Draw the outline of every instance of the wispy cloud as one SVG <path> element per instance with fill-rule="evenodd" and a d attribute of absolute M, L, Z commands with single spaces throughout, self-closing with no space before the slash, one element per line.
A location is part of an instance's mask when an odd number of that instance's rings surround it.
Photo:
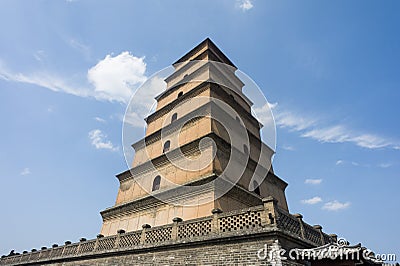
<path fill-rule="evenodd" d="M 317 185 L 322 183 L 322 179 L 306 179 L 304 183 L 306 184 Z"/>
<path fill-rule="evenodd" d="M 85 58 L 86 59 L 90 59 L 91 55 L 91 50 L 89 46 L 84 44 L 81 42 L 75 39 L 72 38 L 68 40 L 68 44 L 73 48 L 82 54 Z"/>
<path fill-rule="evenodd" d="M 242 10 L 243 11 L 247 11 L 253 8 L 254 6 L 251 0 L 237 0 L 236 2 L 236 6 Z"/>
<path fill-rule="evenodd" d="M 335 164 L 336 165 L 340 165 L 344 163 L 344 161 L 342 160 L 337 160 Z"/>
<path fill-rule="evenodd" d="M 371 165 L 367 163 L 360 162 L 354 161 L 338 160 L 335 162 L 336 167 L 337 166 L 342 166 L 349 165 L 359 167 L 371 167 Z"/>
<path fill-rule="evenodd" d="M 143 58 L 136 57 L 128 52 L 123 52 L 116 56 L 108 55 L 94 66 L 88 70 L 87 79 L 91 86 L 85 86 L 73 84 L 66 79 L 52 73 L 44 71 L 28 73 L 22 73 L 11 71 L 0 60 L 0 79 L 12 82 L 16 82 L 36 85 L 57 92 L 62 92 L 81 97 L 91 97 L 100 100 L 104 100 L 114 102 L 127 103 L 133 93 L 147 78 L 145 75 L 146 65 Z"/>
<path fill-rule="evenodd" d="M 317 120 L 303 115 L 295 114 L 291 112 L 287 111 L 283 111 L 277 108 L 274 114 L 276 125 L 282 128 L 286 128 L 290 130 L 291 131 L 301 131 L 311 127 L 315 125 Z"/>
<path fill-rule="evenodd" d="M 336 125 L 330 127 L 320 128 L 309 130 L 303 133 L 301 136 L 311 138 L 317 140 L 321 142 L 336 143 L 342 143 L 346 142 L 353 143 L 361 147 L 370 149 L 374 149 L 387 147 L 394 146 L 391 142 L 382 137 L 376 135 L 365 133 L 356 133 L 342 125 Z"/>
<path fill-rule="evenodd" d="M 296 149 L 292 146 L 288 145 L 284 145 L 283 144 L 282 149 L 289 151 L 293 151 Z"/>
<path fill-rule="evenodd" d="M 392 166 L 394 164 L 390 163 L 382 163 L 378 164 L 378 167 L 383 168 L 388 168 Z"/>
<path fill-rule="evenodd" d="M 301 201 L 304 204 L 312 205 L 322 202 L 322 198 L 321 198 L 317 196 L 314 197 L 309 199 L 305 199 Z"/>
<path fill-rule="evenodd" d="M 92 145 L 97 149 L 105 149 L 113 151 L 116 151 L 120 149 L 118 147 L 113 145 L 111 141 L 107 140 L 107 135 L 106 135 L 99 129 L 95 129 L 91 131 L 90 131 L 88 135 Z"/>
<path fill-rule="evenodd" d="M 94 117 L 94 119 L 98 122 L 102 123 L 106 123 L 106 120 L 102 118 L 98 117 Z"/>
<path fill-rule="evenodd" d="M 336 200 L 328 202 L 323 205 L 322 209 L 330 211 L 337 211 L 341 210 L 346 209 L 350 206 L 350 202 L 348 202 L 342 203 Z"/>
<path fill-rule="evenodd" d="M 28 74 L 13 72 L 8 69 L 0 62 L 0 79 L 6 80 L 6 81 L 23 83 L 36 85 L 45 88 L 58 92 L 60 91 L 78 96 L 86 97 L 89 95 L 89 91 L 84 89 L 80 89 L 74 86 L 67 85 L 63 79 L 51 74 L 44 72 L 36 72 Z"/>
<path fill-rule="evenodd" d="M 313 139 L 322 143 L 351 143 L 361 147 L 369 149 L 390 148 L 397 149 L 400 144 L 384 137 L 369 133 L 365 133 L 354 130 L 345 125 L 341 124 L 326 125 L 327 123 L 326 118 L 324 120 L 297 112 L 288 111 L 281 108 L 275 108 L 274 113 L 275 122 L 278 127 L 287 129 L 293 132 L 299 132 L 301 137 Z"/>
<path fill-rule="evenodd" d="M 39 60 L 39 62 L 44 60 L 46 56 L 46 54 L 43 50 L 40 50 L 36 51 L 33 55 L 33 56 L 38 62 Z"/>
<path fill-rule="evenodd" d="M 20 175 L 24 175 L 22 176 L 27 175 L 31 174 L 31 172 L 29 168 L 24 168 L 20 173 Z"/>

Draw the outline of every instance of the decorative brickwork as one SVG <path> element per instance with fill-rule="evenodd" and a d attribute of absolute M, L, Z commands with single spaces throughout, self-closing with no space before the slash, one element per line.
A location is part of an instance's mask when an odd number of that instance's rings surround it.
<path fill-rule="evenodd" d="M 202 220 L 197 222 L 193 222 L 183 223 L 179 225 L 178 230 L 178 239 L 185 239 L 195 237 L 205 236 L 211 234 L 211 219 L 207 219 L 209 220 Z"/>

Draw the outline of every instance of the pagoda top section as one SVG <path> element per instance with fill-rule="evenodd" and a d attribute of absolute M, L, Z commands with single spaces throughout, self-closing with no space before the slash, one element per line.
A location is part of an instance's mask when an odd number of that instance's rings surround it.
<path fill-rule="evenodd" d="M 199 44 L 179 59 L 175 62 L 173 64 L 174 67 L 176 67 L 181 63 L 188 62 L 186 61 L 201 60 L 206 60 L 219 62 L 227 64 L 237 69 L 237 68 L 233 63 L 209 38 L 207 38 Z"/>

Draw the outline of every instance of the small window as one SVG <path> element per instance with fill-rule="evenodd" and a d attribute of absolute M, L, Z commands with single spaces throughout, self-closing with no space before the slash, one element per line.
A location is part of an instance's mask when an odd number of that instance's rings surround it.
<path fill-rule="evenodd" d="M 163 148 L 163 153 L 168 152 L 170 149 L 170 141 L 169 140 L 165 142 Z"/>
<path fill-rule="evenodd" d="M 247 146 L 247 145 L 244 144 L 243 146 L 243 150 L 246 155 L 249 155 L 249 150 Z"/>
<path fill-rule="evenodd" d="M 177 113 L 174 113 L 171 118 L 171 123 L 173 123 L 176 119 L 177 121 Z"/>
<path fill-rule="evenodd" d="M 178 93 L 178 97 L 179 99 L 182 95 L 183 97 L 183 92 L 182 91 Z"/>
<path fill-rule="evenodd" d="M 161 178 L 159 175 L 155 177 L 153 181 L 152 190 L 153 191 L 159 190 L 160 186 Z"/>
<path fill-rule="evenodd" d="M 261 195 L 259 185 L 256 181 L 253 181 L 254 191 L 257 195 Z"/>

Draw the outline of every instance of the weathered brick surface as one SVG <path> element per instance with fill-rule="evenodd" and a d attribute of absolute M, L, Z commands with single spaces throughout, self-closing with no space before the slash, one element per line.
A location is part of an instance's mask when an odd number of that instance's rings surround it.
<path fill-rule="evenodd" d="M 258 259 L 257 254 L 258 250 L 263 248 L 265 243 L 269 243 L 272 241 L 267 239 L 252 240 L 250 241 L 245 239 L 240 241 L 224 242 L 217 243 L 206 245 L 192 246 L 180 246 L 182 247 L 171 246 L 163 250 L 139 251 L 137 253 L 124 255 L 115 255 L 111 257 L 96 258 L 67 262 L 52 263 L 47 265 L 63 266 L 82 265 L 95 265 L 99 266 L 106 265 L 178 265 L 268 265 L 266 260 L 262 260 Z M 300 265 L 302 264 L 286 263 L 283 265 Z"/>

